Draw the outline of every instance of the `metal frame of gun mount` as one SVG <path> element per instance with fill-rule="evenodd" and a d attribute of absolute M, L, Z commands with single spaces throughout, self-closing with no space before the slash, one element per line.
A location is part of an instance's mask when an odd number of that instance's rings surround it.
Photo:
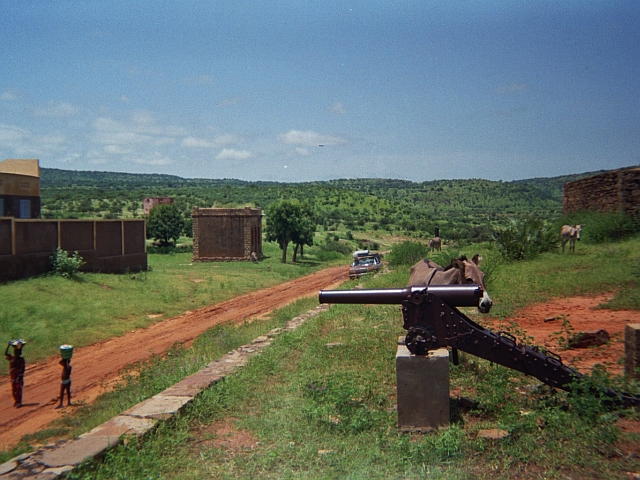
<path fill-rule="evenodd" d="M 502 331 L 496 333 L 474 322 L 459 311 L 456 307 L 478 306 L 483 294 L 482 288 L 474 283 L 464 285 L 443 285 L 413 286 L 395 289 L 357 290 L 325 290 L 319 292 L 319 303 L 346 304 L 401 304 L 404 321 L 403 327 L 407 332 L 405 343 L 410 352 L 417 355 L 425 355 L 431 350 L 443 347 L 451 347 L 453 363 L 457 364 L 457 349 L 535 377 L 550 386 L 570 391 L 573 380 L 582 376 L 579 372 L 563 364 L 560 356 L 552 352 L 518 343 L 513 335 Z M 614 400 L 628 406 L 640 405 L 640 398 L 626 393 L 620 393 L 610 389 L 605 393 Z"/>

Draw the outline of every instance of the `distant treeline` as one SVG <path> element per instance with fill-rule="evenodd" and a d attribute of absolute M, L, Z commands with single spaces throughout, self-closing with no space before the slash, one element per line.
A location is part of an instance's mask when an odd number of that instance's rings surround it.
<path fill-rule="evenodd" d="M 554 221 L 562 214 L 562 188 L 565 182 L 591 175 L 587 174 L 506 182 L 477 179 L 465 180 L 438 180 L 419 183 L 392 179 L 348 179 L 299 183 L 253 182 L 228 179 L 187 179 L 172 175 L 76 171 L 43 168 L 41 173 L 42 215 L 47 218 L 128 218 L 142 215 L 142 202 L 145 197 L 166 196 L 174 197 L 177 207 L 188 217 L 193 206 L 206 207 L 230 207 L 253 206 L 265 208 L 272 202 L 282 198 L 296 199 L 309 205 L 314 213 L 316 224 L 327 231 L 346 230 L 383 230 L 423 238 L 431 237 L 437 227 L 444 239 L 481 241 L 490 239 L 496 228 L 506 225 L 510 217 L 535 217 Z"/>

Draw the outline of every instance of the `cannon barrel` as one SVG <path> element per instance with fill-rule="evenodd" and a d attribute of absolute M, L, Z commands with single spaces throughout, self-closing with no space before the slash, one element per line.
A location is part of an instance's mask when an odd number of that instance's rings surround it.
<path fill-rule="evenodd" d="M 479 285 L 473 284 L 463 285 L 443 285 L 411 286 L 403 288 L 379 289 L 339 290 L 323 290 L 319 292 L 319 302 L 337 304 L 400 304 L 412 295 L 425 292 L 433 294 L 452 307 L 477 307 L 483 295 L 483 290 Z"/>

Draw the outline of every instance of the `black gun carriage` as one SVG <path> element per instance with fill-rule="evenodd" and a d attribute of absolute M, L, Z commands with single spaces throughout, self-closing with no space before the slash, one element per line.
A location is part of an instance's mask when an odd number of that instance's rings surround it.
<path fill-rule="evenodd" d="M 478 324 L 459 311 L 458 307 L 477 307 L 483 295 L 482 287 L 474 284 L 458 285 L 433 285 L 386 289 L 324 290 L 319 292 L 319 303 L 344 304 L 402 304 L 403 328 L 407 331 L 405 343 L 411 354 L 424 355 L 437 348 L 450 347 L 453 361 L 457 364 L 457 349 L 535 377 L 550 386 L 570 392 L 574 380 L 583 376 L 579 372 L 563 364 L 561 357 L 551 351 L 518 343 L 513 335 L 502 331 L 494 332 Z M 606 393 L 611 399 L 627 406 L 640 405 L 640 397 L 608 389 Z"/>

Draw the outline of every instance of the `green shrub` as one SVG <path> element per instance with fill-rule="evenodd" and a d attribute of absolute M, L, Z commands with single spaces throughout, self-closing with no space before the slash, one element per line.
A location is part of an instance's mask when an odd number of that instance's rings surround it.
<path fill-rule="evenodd" d="M 329 252 L 336 252 L 341 254 L 346 255 L 350 254 L 353 248 L 350 244 L 334 239 L 327 239 L 324 244 L 319 247 L 324 251 Z"/>
<path fill-rule="evenodd" d="M 68 252 L 58 247 L 50 258 L 54 273 L 65 278 L 74 278 L 78 273 L 80 269 L 85 263 L 76 250 L 70 258 Z"/>
<path fill-rule="evenodd" d="M 497 249 L 503 257 L 512 260 L 526 260 L 531 259 L 544 252 L 556 250 L 559 240 L 559 236 L 554 227 L 542 220 L 534 218 L 526 219 L 511 219 L 508 227 L 494 233 L 494 239 Z"/>
<path fill-rule="evenodd" d="M 404 265 L 413 265 L 422 259 L 427 257 L 428 251 L 428 247 L 422 243 L 413 241 L 405 241 L 394 246 L 391 252 L 388 256 L 389 264 L 393 266 Z"/>
<path fill-rule="evenodd" d="M 193 251 L 192 245 L 176 245 L 178 246 L 170 245 L 166 246 L 154 245 L 148 245 L 147 248 L 147 254 L 163 254 L 184 253 L 188 253 Z"/>
<path fill-rule="evenodd" d="M 583 211 L 567 215 L 562 218 L 562 224 L 575 225 L 579 224 L 582 225 L 581 240 L 587 243 L 596 244 L 620 240 L 634 235 L 640 233 L 640 216 L 633 216 L 626 214 L 622 211 L 613 213 L 605 213 L 589 211 Z M 559 236 L 560 226 L 558 225 L 557 231 Z"/>

